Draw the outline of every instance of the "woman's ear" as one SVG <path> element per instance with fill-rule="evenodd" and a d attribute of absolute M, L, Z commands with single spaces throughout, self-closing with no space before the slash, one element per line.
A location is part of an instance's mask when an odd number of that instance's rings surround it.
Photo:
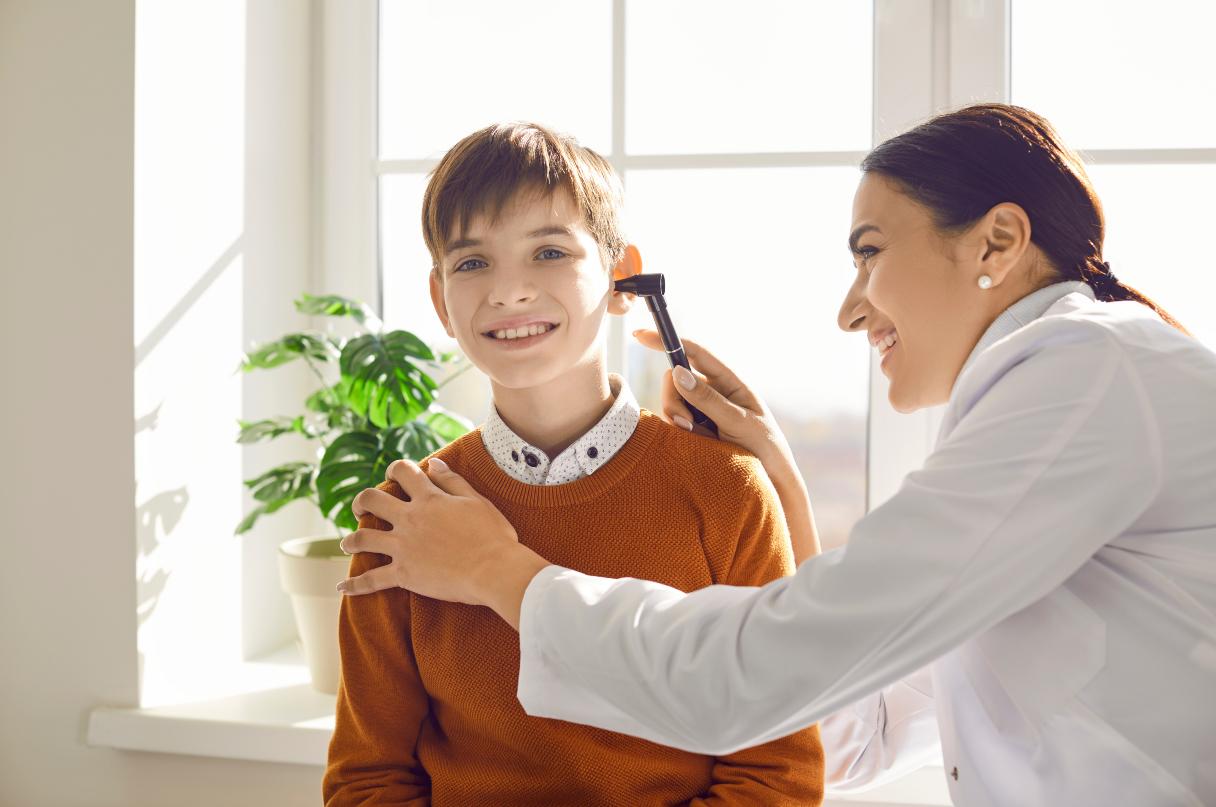
<path fill-rule="evenodd" d="M 448 314 L 443 289 L 443 283 L 439 276 L 439 269 L 433 269 L 430 275 L 429 282 L 431 299 L 437 315 L 449 337 L 455 338 Z"/>
<path fill-rule="evenodd" d="M 998 286 L 1009 278 L 1010 274 L 1021 262 L 1031 244 L 1032 229 L 1028 216 L 1022 206 L 1012 203 L 1001 203 L 992 208 L 979 223 L 980 230 L 977 234 L 980 238 L 980 258 L 977 276 L 986 275 L 991 278 L 993 286 Z"/>
<path fill-rule="evenodd" d="M 642 273 L 642 260 L 639 251 L 635 245 L 629 244 L 626 248 L 622 258 L 611 271 L 611 278 L 613 282 Z M 611 289 L 608 306 L 608 312 L 615 315 L 624 315 L 630 310 L 636 295 L 629 293 L 623 293 Z"/>

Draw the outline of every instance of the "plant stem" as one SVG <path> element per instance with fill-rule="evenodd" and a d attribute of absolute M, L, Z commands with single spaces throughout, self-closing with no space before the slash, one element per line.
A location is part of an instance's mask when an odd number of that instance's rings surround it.
<path fill-rule="evenodd" d="M 330 385 L 326 381 L 324 377 L 313 363 L 310 357 L 303 355 L 305 362 L 317 377 L 322 385 L 322 389 L 328 389 Z M 329 446 L 322 435 L 317 435 L 316 439 L 320 442 L 327 451 Z"/>

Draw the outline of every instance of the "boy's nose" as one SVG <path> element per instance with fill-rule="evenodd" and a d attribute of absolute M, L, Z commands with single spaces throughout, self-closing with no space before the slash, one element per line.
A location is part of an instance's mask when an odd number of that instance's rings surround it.
<path fill-rule="evenodd" d="M 529 302 L 537 297 L 537 289 L 535 285 L 524 277 L 514 276 L 503 276 L 491 291 L 490 302 L 495 305 L 509 305 Z"/>

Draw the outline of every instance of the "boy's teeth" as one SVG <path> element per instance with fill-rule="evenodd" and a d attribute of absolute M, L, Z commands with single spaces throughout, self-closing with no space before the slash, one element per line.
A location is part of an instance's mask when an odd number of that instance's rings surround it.
<path fill-rule="evenodd" d="M 516 328 L 500 329 L 493 332 L 494 337 L 498 339 L 509 339 L 524 338 L 544 333 L 550 330 L 552 326 L 545 324 L 532 324 Z"/>

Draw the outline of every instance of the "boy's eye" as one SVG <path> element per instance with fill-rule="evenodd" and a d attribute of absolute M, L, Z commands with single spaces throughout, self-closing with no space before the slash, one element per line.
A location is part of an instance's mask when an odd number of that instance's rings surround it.
<path fill-rule="evenodd" d="M 477 258 L 472 258 L 461 262 L 456 265 L 453 271 L 456 272 L 469 271 L 480 268 L 486 265 L 485 262 Z"/>
<path fill-rule="evenodd" d="M 555 248 L 545 248 L 538 253 L 537 257 L 544 260 L 556 260 L 565 257 L 566 253 L 562 250 Z"/>

